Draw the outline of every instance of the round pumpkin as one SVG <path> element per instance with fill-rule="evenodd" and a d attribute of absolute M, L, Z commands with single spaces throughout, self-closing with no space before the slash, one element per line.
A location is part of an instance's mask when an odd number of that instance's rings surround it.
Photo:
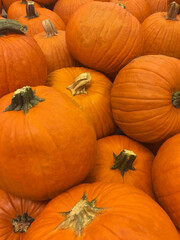
<path fill-rule="evenodd" d="M 46 206 L 47 202 L 39 202 L 25 199 L 17 197 L 2 190 L 0 190 L 0 240 L 10 239 L 13 240 L 23 240 L 26 233 L 29 228 L 34 220 L 35 220 L 44 208 Z"/>
<path fill-rule="evenodd" d="M 93 1 L 83 5 L 75 12 L 67 24 L 66 33 L 66 39 L 68 48 L 73 57 L 86 66 L 95 69 L 104 73 L 111 77 L 115 76 L 119 70 L 134 58 L 142 54 L 143 46 L 143 41 L 140 22 L 125 9 L 113 3 Z"/>
<path fill-rule="evenodd" d="M 83 181 L 93 166 L 96 152 L 96 135 L 93 125 L 85 112 L 73 101 L 67 96 L 58 92 L 53 88 L 45 86 L 39 86 L 34 88 L 24 87 L 16 91 L 5 96 L 0 99 L 0 129 L 1 133 L 0 150 L 0 187 L 4 190 L 14 194 L 18 196 L 34 200 L 44 200 L 52 198 L 69 188 Z"/>
<path fill-rule="evenodd" d="M 144 53 L 145 55 L 152 54 L 150 55 L 156 54 L 160 54 L 175 57 L 180 59 L 180 17 L 178 14 L 179 10 L 179 6 L 176 2 L 172 2 L 170 5 L 169 11 L 168 13 L 162 12 L 155 13 L 148 17 L 142 24 L 143 33 L 144 37 Z"/>
<path fill-rule="evenodd" d="M 26 235 L 24 240 L 56 240 L 60 239 L 67 240 L 83 239 L 106 240 L 131 240 L 129 239 L 148 240 L 152 239 L 155 240 L 179 240 L 179 234 L 171 220 L 164 210 L 151 198 L 142 191 L 134 187 L 123 184 L 115 184 L 96 183 L 92 184 L 84 184 L 77 186 L 58 196 L 49 202 L 41 214 L 31 226 Z"/>
<path fill-rule="evenodd" d="M 180 229 L 180 215 L 179 211 L 180 207 L 180 200 L 179 202 L 180 194 L 180 182 L 179 178 L 180 172 L 179 164 L 180 160 L 180 134 L 177 134 L 166 141 L 160 148 L 154 160 L 152 170 L 152 175 L 153 185 L 157 199 L 160 204 L 165 210 L 174 222 L 176 227 Z"/>
<path fill-rule="evenodd" d="M 113 119 L 110 100 L 110 96 L 112 85 L 111 81 L 101 73 L 93 70 L 82 67 L 73 67 L 69 68 L 63 68 L 55 71 L 49 74 L 47 80 L 46 84 L 53 87 L 59 91 L 64 93 L 68 95 L 72 99 L 75 101 L 87 112 L 93 123 L 96 131 L 97 138 L 101 138 L 110 135 L 115 132 L 116 126 Z"/>
<path fill-rule="evenodd" d="M 47 69 L 45 59 L 43 54 L 40 48 L 34 39 L 28 35 L 24 34 L 27 32 L 27 27 L 14 20 L 6 19 L 1 18 L 0 21 L 0 47 L 1 45 L 0 54 L 0 97 L 10 92 L 14 91 L 18 88 L 20 88 L 26 85 L 34 86 L 39 85 L 44 85 L 46 80 L 47 74 Z M 6 25 L 6 30 L 7 34 L 4 34 L 4 28 Z"/>
<path fill-rule="evenodd" d="M 180 132 L 180 103 L 179 99 L 180 93 L 180 83 L 179 79 L 180 73 L 180 60 L 172 57 L 161 55 L 148 55 L 135 59 L 121 70 L 114 81 L 111 93 L 111 98 L 112 110 L 115 122 L 126 135 L 138 141 L 152 143 L 162 141 Z"/>
<path fill-rule="evenodd" d="M 138 1 L 140 0 L 113 0 L 109 1 L 114 3 L 117 4 L 118 4 L 124 8 L 125 8 L 133 15 L 142 23 L 151 13 L 150 7 L 147 1 L 148 0 L 141 0 L 141 2 Z"/>
<path fill-rule="evenodd" d="M 27 25 L 28 29 L 28 33 L 33 36 L 38 33 L 40 33 L 44 31 L 43 24 L 42 26 L 42 21 L 48 19 L 53 23 L 58 30 L 65 30 L 65 25 L 61 18 L 54 12 L 48 9 L 44 8 L 36 8 L 35 10 L 35 6 L 33 1 L 29 1 L 25 4 L 27 5 L 26 10 L 26 16 L 22 16 L 17 19 L 17 20 L 23 24 Z"/>
<path fill-rule="evenodd" d="M 61 30 L 57 30 L 54 25 L 50 20 L 43 20 L 42 23 L 43 26 L 45 31 L 41 33 L 37 34 L 33 36 L 36 41 L 44 54 L 46 61 L 48 74 L 57 69 L 76 66 L 78 65 L 77 61 L 73 59 L 69 52 L 67 48 L 65 37 L 65 31 Z"/>

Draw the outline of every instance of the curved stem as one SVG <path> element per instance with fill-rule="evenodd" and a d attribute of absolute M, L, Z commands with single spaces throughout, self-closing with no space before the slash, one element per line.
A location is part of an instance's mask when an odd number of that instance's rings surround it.
<path fill-rule="evenodd" d="M 38 15 L 35 11 L 34 1 L 28 1 L 26 4 L 26 12 L 27 16 L 25 16 L 29 19 L 35 18 L 39 16 Z"/>
<path fill-rule="evenodd" d="M 12 33 L 23 34 L 25 34 L 26 33 L 28 29 L 27 26 L 15 20 L 11 19 L 0 19 L 0 36 L 1 36 Z"/>
<path fill-rule="evenodd" d="M 177 21 L 177 16 L 179 12 L 179 4 L 178 4 L 174 1 L 170 3 L 169 6 L 169 10 L 166 16 L 164 17 L 168 20 L 172 20 Z"/>
<path fill-rule="evenodd" d="M 57 30 L 52 22 L 48 19 L 47 20 L 43 20 L 42 23 L 44 29 L 46 33 L 46 38 L 52 37 L 58 35 L 58 34 Z"/>

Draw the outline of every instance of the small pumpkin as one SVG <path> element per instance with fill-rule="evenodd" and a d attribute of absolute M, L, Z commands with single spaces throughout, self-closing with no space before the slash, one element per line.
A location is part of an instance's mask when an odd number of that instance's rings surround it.
<path fill-rule="evenodd" d="M 162 12 L 155 13 L 148 17 L 142 24 L 143 33 L 144 37 L 144 54 L 146 55 L 151 54 L 160 54 L 175 57 L 180 59 L 180 17 L 178 14 L 179 10 L 179 6 L 176 2 L 172 2 L 169 9 L 168 13 Z"/>
<path fill-rule="evenodd" d="M 96 152 L 96 135 L 93 125 L 85 112 L 77 104 L 64 94 L 58 92 L 53 88 L 45 86 L 40 86 L 32 88 L 27 86 L 5 96 L 0 99 L 0 131 L 2 137 L 0 143 L 0 188 L 17 196 L 33 200 L 45 200 L 50 199 L 69 188 L 83 181 L 93 166 Z"/>
<path fill-rule="evenodd" d="M 46 206 L 47 202 L 39 202 L 21 198 L 17 197 L 2 190 L 0 190 L 0 240 L 8 239 L 15 240 L 23 240 L 26 233 L 29 228 L 34 220 L 36 219 L 44 208 Z"/>
<path fill-rule="evenodd" d="M 180 60 L 172 57 L 161 55 L 147 55 L 135 59 L 121 70 L 116 77 L 115 81 L 114 81 L 111 93 L 111 100 L 113 116 L 116 123 L 123 132 L 128 136 L 138 141 L 152 143 L 162 141 L 180 132 L 180 83 L 179 79 L 180 71 Z"/>
<path fill-rule="evenodd" d="M 0 54 L 0 97 L 6 94 L 24 86 L 25 85 L 35 86 L 40 85 L 44 85 L 46 80 L 47 74 L 47 69 L 45 59 L 43 54 L 40 48 L 34 39 L 30 36 L 26 34 L 27 30 L 27 26 L 20 23 L 15 20 L 2 18 L 0 21 L 0 47 L 1 45 Z"/>
<path fill-rule="evenodd" d="M 110 80 L 103 74 L 93 70 L 82 67 L 73 67 L 69 68 L 63 68 L 55 71 L 49 74 L 47 80 L 46 84 L 53 87 L 59 91 L 64 93 L 68 95 L 72 99 L 75 101 L 87 112 L 93 123 L 96 131 L 97 138 L 101 138 L 110 135 L 115 132 L 116 126 L 113 119 L 110 101 L 110 95 L 112 84 Z"/>
<path fill-rule="evenodd" d="M 77 186 L 58 196 L 49 202 L 39 217 L 33 222 L 26 235 L 24 240 L 52 240 L 65 239 L 72 240 L 78 239 L 111 240 L 126 240 L 139 239 L 147 240 L 151 239 L 156 240 L 179 240 L 179 234 L 171 220 L 164 210 L 151 198 L 142 191 L 134 187 L 123 184 L 116 184 L 95 183 L 91 184 L 84 184 Z"/>

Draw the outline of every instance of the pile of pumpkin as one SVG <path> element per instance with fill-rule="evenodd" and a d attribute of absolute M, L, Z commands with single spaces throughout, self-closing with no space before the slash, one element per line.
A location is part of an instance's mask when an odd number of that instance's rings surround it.
<path fill-rule="evenodd" d="M 178 240 L 180 236 L 180 118 L 180 20 L 179 1 L 161 0 L 39 0 L 35 2 L 23 0 L 4 0 L 0 5 L 1 14 L 0 21 L 0 183 L 0 240 L 57 240 L 61 239 L 116 240 Z"/>

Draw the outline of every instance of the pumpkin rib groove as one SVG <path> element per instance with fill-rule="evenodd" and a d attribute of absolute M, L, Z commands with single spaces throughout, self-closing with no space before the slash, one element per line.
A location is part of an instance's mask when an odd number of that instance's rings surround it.
<path fill-rule="evenodd" d="M 99 225 L 103 227 L 104 230 L 104 228 L 109 232 L 111 232 L 113 236 L 113 240 L 115 240 L 114 237 L 115 235 L 117 238 L 117 240 L 122 240 L 124 239 L 120 239 L 118 235 L 116 234 L 118 233 L 113 232 L 110 227 L 104 226 L 106 225 L 101 222 Z"/>

